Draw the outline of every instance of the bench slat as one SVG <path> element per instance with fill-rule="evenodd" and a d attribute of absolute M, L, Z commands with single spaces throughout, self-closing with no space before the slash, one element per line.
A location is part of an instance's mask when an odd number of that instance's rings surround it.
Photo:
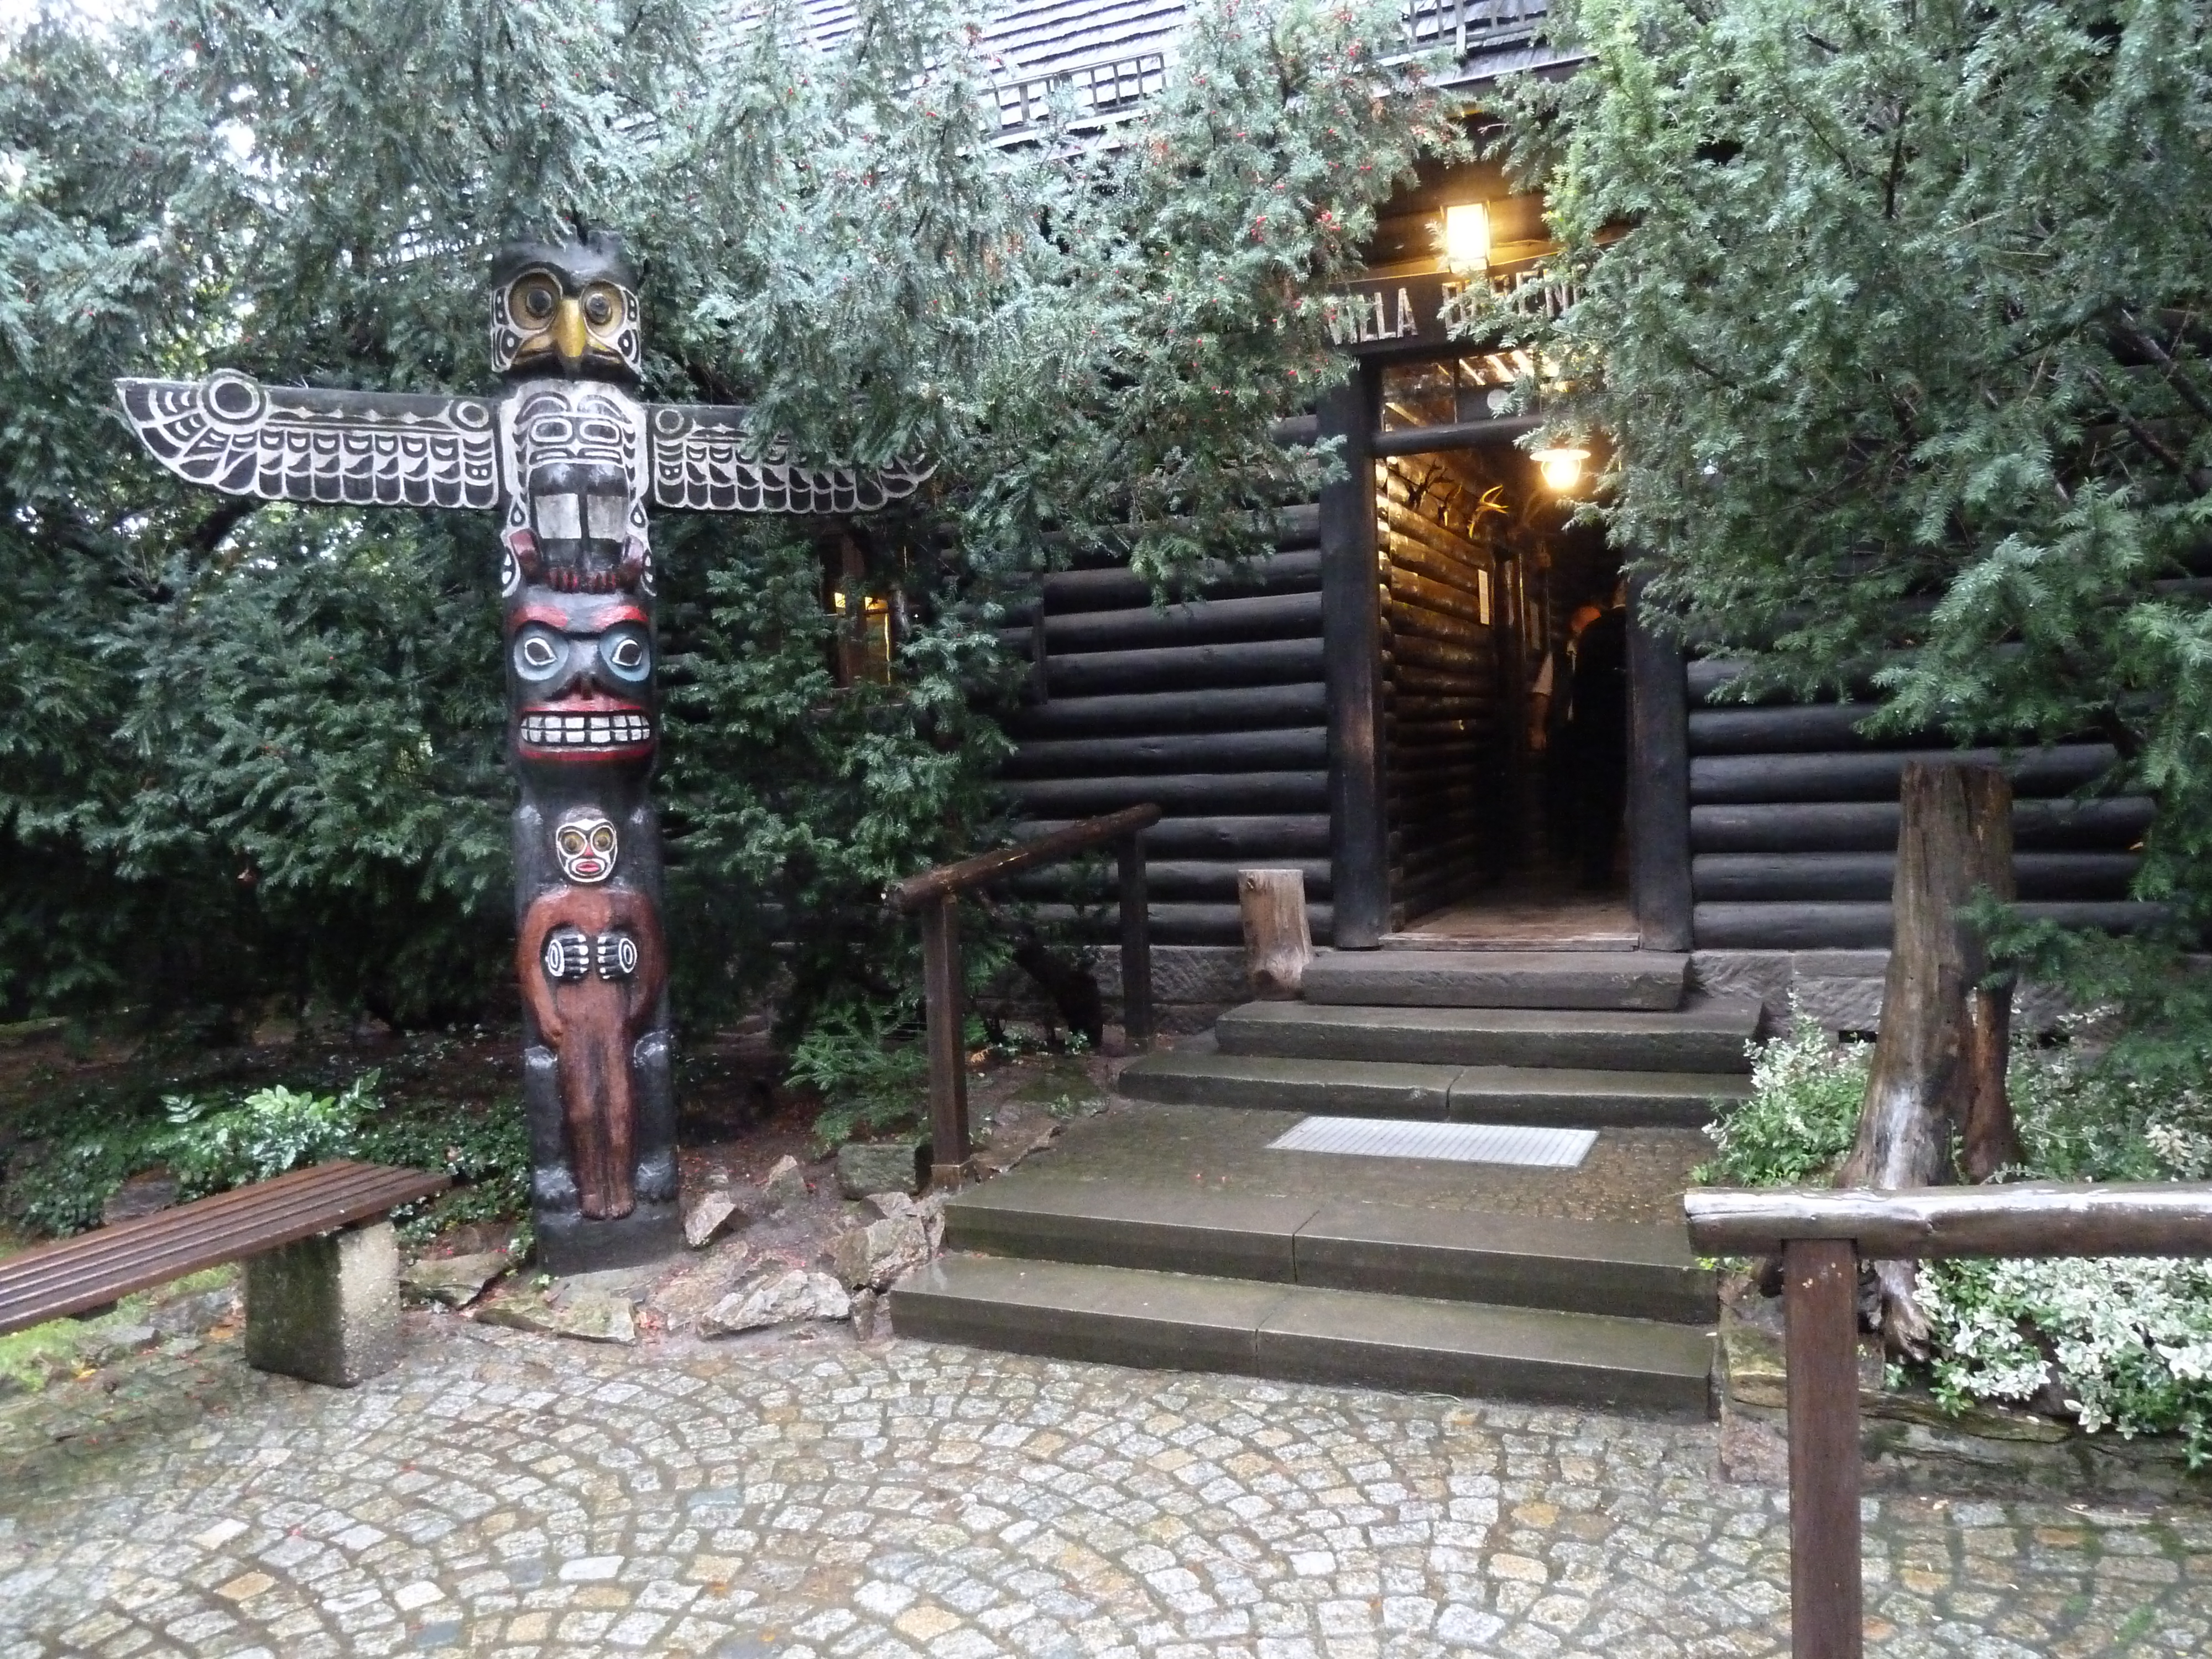
<path fill-rule="evenodd" d="M 106 1304 L 128 1293 L 294 1243 L 433 1195 L 450 1186 L 449 1176 L 343 1159 L 312 1167 L 31 1249 L 0 1263 L 0 1335 Z"/>

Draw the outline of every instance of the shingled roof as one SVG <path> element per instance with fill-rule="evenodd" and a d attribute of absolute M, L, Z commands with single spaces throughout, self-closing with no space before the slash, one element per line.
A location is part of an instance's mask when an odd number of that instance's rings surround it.
<path fill-rule="evenodd" d="M 1048 96 L 1058 88 L 1066 88 L 1082 114 L 1103 125 L 1133 112 L 1161 86 L 1188 8 L 1178 0 L 1021 0 L 988 13 L 980 44 L 998 72 L 1000 134 L 1016 141 L 1045 118 Z M 1537 40 L 1547 0 L 1412 0 L 1403 9 L 1408 52 L 1452 49 L 1455 65 L 1441 78 L 1444 84 L 1471 88 L 1514 70 L 1546 68 L 1569 61 L 1569 56 Z M 848 35 L 854 21 L 851 0 L 806 0 L 801 9 L 807 33 L 818 46 L 832 46 Z"/>

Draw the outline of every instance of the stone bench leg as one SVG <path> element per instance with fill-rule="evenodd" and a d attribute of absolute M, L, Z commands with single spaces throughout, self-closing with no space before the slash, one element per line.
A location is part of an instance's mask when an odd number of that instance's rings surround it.
<path fill-rule="evenodd" d="M 381 1219 L 295 1243 L 249 1259 L 246 1265 L 245 1358 L 254 1367 L 331 1386 L 351 1387 L 390 1370 L 398 1361 L 399 1344 L 398 1255 L 394 1228 Z"/>

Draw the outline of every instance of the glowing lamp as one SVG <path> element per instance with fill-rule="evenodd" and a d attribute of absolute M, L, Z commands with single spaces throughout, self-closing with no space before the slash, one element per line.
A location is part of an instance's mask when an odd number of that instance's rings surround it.
<path fill-rule="evenodd" d="M 1445 210 L 1443 222 L 1445 263 L 1458 270 L 1471 271 L 1486 270 L 1490 261 L 1492 244 L 1490 220 L 1486 204 L 1477 203 L 1449 205 Z"/>
<path fill-rule="evenodd" d="M 1536 450 L 1532 453 L 1546 487 L 1557 495 L 1572 495 L 1581 484 L 1584 464 L 1590 458 L 1587 448 L 1577 447 L 1553 447 Z"/>

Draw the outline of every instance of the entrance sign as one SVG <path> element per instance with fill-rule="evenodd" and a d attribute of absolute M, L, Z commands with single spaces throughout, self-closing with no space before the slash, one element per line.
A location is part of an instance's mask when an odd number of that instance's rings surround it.
<path fill-rule="evenodd" d="M 647 786 L 659 741 L 649 510 L 842 514 L 869 511 L 914 492 L 927 468 L 805 465 L 751 432 L 744 407 L 644 404 L 633 395 L 642 373 L 641 298 L 619 238 L 601 232 L 580 241 L 511 245 L 494 259 L 489 314 L 492 366 L 507 384 L 495 397 L 268 387 L 228 370 L 197 382 L 118 380 L 122 409 L 147 449 L 179 477 L 232 495 L 313 504 L 470 508 L 499 514 L 509 756 L 522 793 L 513 824 L 533 1209 L 541 1258 L 550 1272 L 567 1273 L 657 1259 L 680 1242 L 660 840 Z"/>
<path fill-rule="evenodd" d="M 1331 343 L 1363 356 L 1389 349 L 1449 348 L 1455 343 L 1445 319 L 1446 308 L 1473 284 L 1486 282 L 1516 309 L 1531 315 L 1558 315 L 1576 298 L 1572 288 L 1546 281 L 1533 264 L 1519 270 L 1474 276 L 1441 270 L 1360 278 L 1346 283 L 1322 301 Z"/>

